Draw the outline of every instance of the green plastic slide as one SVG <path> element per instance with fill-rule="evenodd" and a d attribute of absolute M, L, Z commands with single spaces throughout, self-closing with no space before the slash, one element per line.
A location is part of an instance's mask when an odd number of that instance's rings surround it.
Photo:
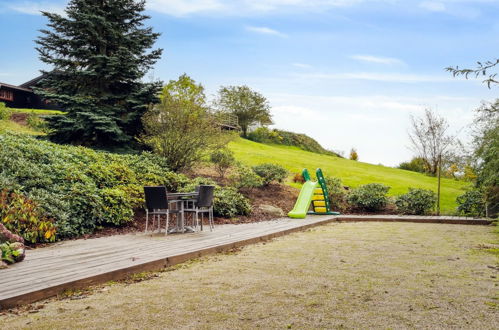
<path fill-rule="evenodd" d="M 318 183 L 313 181 L 306 181 L 303 185 L 297 200 L 293 209 L 293 210 L 288 213 L 289 218 L 305 218 L 309 209 L 314 192 L 315 189 L 318 185 Z"/>

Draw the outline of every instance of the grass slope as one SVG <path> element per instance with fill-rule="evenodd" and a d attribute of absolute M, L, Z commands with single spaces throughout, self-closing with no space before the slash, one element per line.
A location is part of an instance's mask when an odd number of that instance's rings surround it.
<path fill-rule="evenodd" d="M 45 135 L 45 133 L 35 130 L 27 126 L 21 125 L 15 122 L 8 120 L 0 120 L 0 133 L 5 132 L 21 133 L 31 135 Z"/>
<path fill-rule="evenodd" d="M 13 108 L 6 108 L 10 111 L 14 113 L 25 113 L 29 114 L 33 113 L 37 115 L 61 115 L 66 113 L 61 111 L 55 110 L 35 109 L 31 109 Z"/>
<path fill-rule="evenodd" d="M 269 162 L 280 164 L 293 173 L 298 173 L 304 168 L 308 168 L 311 174 L 315 174 L 315 169 L 320 167 L 326 176 L 332 176 L 341 178 L 344 184 L 353 187 L 369 183 L 382 183 L 391 187 L 389 194 L 393 196 L 402 194 L 407 192 L 409 187 L 430 189 L 436 192 L 437 186 L 437 179 L 419 173 L 344 159 L 332 156 L 304 151 L 295 147 L 262 144 L 239 138 L 229 145 L 230 149 L 235 153 L 236 159 L 250 165 L 254 165 Z M 442 179 L 442 185 L 441 208 L 443 213 L 450 214 L 454 212 L 456 205 L 455 200 L 457 196 L 463 193 L 467 183 L 450 179 Z"/>

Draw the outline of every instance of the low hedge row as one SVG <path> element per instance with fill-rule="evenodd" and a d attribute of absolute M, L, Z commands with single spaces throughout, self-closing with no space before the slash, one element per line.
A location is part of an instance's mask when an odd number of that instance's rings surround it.
<path fill-rule="evenodd" d="M 53 237 L 42 231 L 35 233 L 25 230 L 17 224 L 22 223 L 29 227 L 29 221 L 19 221 L 18 218 L 26 212 L 25 207 L 29 206 L 32 212 L 45 219 L 52 219 L 56 229 L 56 239 L 72 237 L 93 232 L 98 226 L 113 225 L 123 225 L 133 219 L 133 209 L 143 207 L 143 185 L 165 185 L 169 191 L 178 191 L 193 183 L 186 176 L 169 171 L 162 158 L 148 153 L 137 155 L 123 155 L 97 151 L 83 147 L 63 146 L 26 136 L 3 133 L 0 137 L 0 189 L 7 195 L 14 192 L 25 197 L 21 204 L 16 194 L 18 206 L 14 207 L 11 202 L 7 202 L 10 208 L 10 221 L 5 221 L 6 217 L 2 213 L 0 220 L 16 233 L 23 235 L 30 242 L 53 241 Z M 216 196 L 223 194 L 235 204 L 229 207 L 219 201 L 215 206 L 215 212 L 222 216 L 232 216 L 250 213 L 247 200 L 233 189 L 217 187 Z"/>

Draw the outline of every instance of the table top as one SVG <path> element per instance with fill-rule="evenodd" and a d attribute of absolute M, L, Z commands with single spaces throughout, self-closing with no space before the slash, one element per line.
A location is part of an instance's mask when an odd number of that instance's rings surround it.
<path fill-rule="evenodd" d="M 167 193 L 168 199 L 173 199 L 185 197 L 195 197 L 200 193 L 193 191 L 195 192 L 190 192 L 172 193 Z"/>

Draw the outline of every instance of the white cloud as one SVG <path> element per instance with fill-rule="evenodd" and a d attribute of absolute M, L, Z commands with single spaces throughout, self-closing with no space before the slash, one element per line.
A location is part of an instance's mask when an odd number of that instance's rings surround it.
<path fill-rule="evenodd" d="M 401 60 L 396 58 L 387 57 L 383 57 L 368 55 L 354 55 L 350 57 L 350 58 L 363 62 L 392 65 L 393 64 L 403 64 L 405 63 Z"/>
<path fill-rule="evenodd" d="M 184 16 L 196 13 L 221 12 L 228 10 L 227 6 L 223 1 L 217 0 L 148 0 L 147 5 L 148 9 L 159 12 L 167 14 L 174 16 Z"/>
<path fill-rule="evenodd" d="M 432 82 L 450 82 L 460 80 L 455 78 L 446 76 L 412 74 L 390 73 L 365 73 L 362 72 L 358 73 L 346 73 L 330 74 L 326 73 L 294 74 L 299 77 L 309 79 L 319 79 L 342 80 L 362 80 L 386 82 L 411 83 Z"/>
<path fill-rule="evenodd" d="M 41 11 L 43 11 L 60 14 L 61 15 L 65 15 L 65 4 L 63 3 L 54 4 L 54 2 L 42 1 L 43 2 L 25 1 L 16 1 L 15 3 L 9 4 L 6 7 L 11 10 L 19 12 L 24 14 L 35 15 L 41 15 Z"/>
<path fill-rule="evenodd" d="M 445 4 L 441 2 L 431 1 L 424 1 L 419 4 L 420 7 L 429 11 L 439 12 L 443 12 L 447 9 L 446 8 Z"/>
<path fill-rule="evenodd" d="M 263 27 L 247 26 L 246 29 L 248 31 L 258 33 L 260 34 L 271 35 L 282 37 L 286 37 L 286 35 L 274 29 L 269 28 L 267 27 Z"/>
<path fill-rule="evenodd" d="M 300 63 L 296 62 L 292 64 L 294 66 L 299 68 L 306 69 L 312 68 L 312 65 L 304 63 Z"/>

